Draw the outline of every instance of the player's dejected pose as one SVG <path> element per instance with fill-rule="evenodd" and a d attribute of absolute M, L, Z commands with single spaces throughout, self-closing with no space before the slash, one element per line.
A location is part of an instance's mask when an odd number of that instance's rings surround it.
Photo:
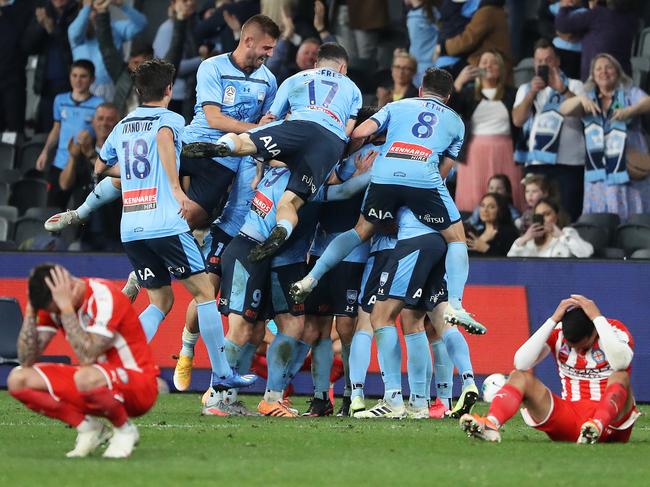
<path fill-rule="evenodd" d="M 523 406 L 522 415 L 528 425 L 546 433 L 552 441 L 568 441 L 586 444 L 601 442 L 628 442 L 634 423 L 640 414 L 636 407 L 630 383 L 631 362 L 633 357 L 634 341 L 626 327 L 618 320 L 605 318 L 592 300 L 580 295 L 572 295 L 567 299 L 562 300 L 553 314 L 516 352 L 514 360 L 515 369 L 504 386 L 496 393 L 486 417 L 466 414 L 460 420 L 461 428 L 473 437 L 494 442 L 501 442 L 500 428 Z M 550 353 L 555 358 L 562 386 L 562 397 L 554 395 L 530 370 Z"/>
<path fill-rule="evenodd" d="M 362 101 L 360 90 L 347 76 L 348 56 L 344 48 L 335 43 L 327 43 L 320 46 L 315 69 L 303 71 L 287 79 L 280 87 L 267 115 L 278 120 L 289 113 L 288 118 L 241 134 L 229 133 L 220 138 L 216 144 L 204 143 L 189 144 L 184 149 L 184 154 L 200 157 L 256 155 L 266 160 L 274 159 L 283 161 L 291 170 L 291 179 L 278 207 L 276 225 L 267 240 L 253 249 L 250 256 L 253 261 L 259 261 L 275 253 L 291 234 L 298 221 L 297 211 L 307 200 L 312 198 L 323 184 L 331 170 L 341 157 Z M 258 181 L 262 175 L 260 166 L 258 173 Z"/>
<path fill-rule="evenodd" d="M 229 367 L 223 349 L 223 332 L 212 286 L 206 273 L 203 256 L 183 217 L 187 208 L 188 197 L 181 189 L 178 176 L 179 156 L 181 148 L 180 135 L 184 125 L 183 117 L 166 109 L 171 98 L 174 67 L 165 61 L 153 60 L 142 64 L 135 73 L 135 85 L 143 104 L 120 121 L 109 136 L 100 153 L 100 158 L 106 168 L 118 164 L 123 195 L 123 211 L 121 223 L 121 236 L 125 251 L 136 273 L 139 282 L 147 291 L 151 304 L 139 315 L 148 340 L 153 339 L 158 327 L 173 305 L 173 296 L 170 274 L 181 281 L 196 301 L 199 327 L 207 346 L 213 370 L 212 384 L 216 389 L 251 385 L 256 377 L 241 377 Z"/>
<path fill-rule="evenodd" d="M 138 429 L 128 418 L 144 415 L 154 404 L 157 397 L 157 378 L 159 371 L 154 362 L 138 318 L 128 299 L 111 283 L 102 279 L 86 278 L 81 279 L 70 275 L 63 267 L 43 263 L 33 269 L 28 280 L 29 299 L 18 341 L 18 355 L 21 366 L 12 370 L 7 381 L 10 394 L 34 411 L 64 422 L 77 430 L 76 448 L 67 453 L 67 457 L 85 457 L 110 438 L 110 443 L 103 456 L 109 458 L 123 458 L 129 456 L 139 439 Z M 80 362 L 78 366 L 54 363 L 38 363 L 37 359 L 60 329 Z M 94 417 L 107 418 L 113 425 L 112 431 Z"/>
<path fill-rule="evenodd" d="M 377 225 L 395 220 L 398 209 L 402 206 L 407 206 L 422 223 L 440 232 L 448 244 L 446 262 L 449 303 L 445 311 L 446 319 L 454 324 L 460 324 L 473 333 L 485 333 L 486 329 L 462 308 L 462 297 L 469 266 L 465 237 L 460 215 L 441 177 L 438 166 L 446 158 L 456 158 L 464 140 L 464 125 L 460 117 L 446 105 L 453 87 L 453 79 L 446 71 L 430 67 L 425 74 L 419 98 L 407 99 L 388 104 L 375 115 L 354 130 L 352 138 L 364 138 L 383 130 L 387 131 L 385 148 L 375 163 L 361 216 L 355 228 L 340 235 L 331 243 L 307 276 L 293 286 L 292 290 L 296 300 L 303 301 L 324 274 L 362 242 L 368 240 L 373 234 Z"/>

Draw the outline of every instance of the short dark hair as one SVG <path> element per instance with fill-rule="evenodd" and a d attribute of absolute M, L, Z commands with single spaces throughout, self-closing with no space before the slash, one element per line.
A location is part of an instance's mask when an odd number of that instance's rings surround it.
<path fill-rule="evenodd" d="M 332 42 L 328 42 L 321 45 L 319 48 L 317 56 L 317 62 L 324 60 L 343 61 L 347 64 L 349 60 L 348 53 L 344 47 L 336 43 Z"/>
<path fill-rule="evenodd" d="M 246 31 L 246 30 L 252 26 L 255 26 L 261 30 L 263 34 L 270 36 L 274 39 L 278 39 L 280 36 L 280 28 L 269 16 L 258 14 L 251 17 L 243 24 L 242 28 L 242 32 Z"/>
<path fill-rule="evenodd" d="M 587 337 L 591 336 L 595 328 L 593 323 L 587 316 L 582 308 L 573 308 L 565 313 L 562 319 L 562 332 L 565 339 L 571 343 L 576 343 Z"/>
<path fill-rule="evenodd" d="M 137 69 L 134 74 L 134 81 L 136 89 L 142 103 L 163 100 L 166 87 L 173 83 L 175 71 L 175 67 L 170 63 L 161 59 L 154 59 L 143 62 Z"/>
<path fill-rule="evenodd" d="M 103 108 L 117 111 L 119 114 L 119 109 L 117 105 L 111 102 L 103 102 L 96 107 L 96 111 L 101 108 Z"/>
<path fill-rule="evenodd" d="M 422 83 L 422 91 L 445 98 L 452 93 L 454 80 L 451 74 L 446 70 L 433 67 L 426 69 Z"/>
<path fill-rule="evenodd" d="M 538 49 L 552 49 L 557 56 L 557 53 L 554 45 L 549 39 L 545 38 L 540 38 L 535 42 L 533 52 L 534 52 Z"/>
<path fill-rule="evenodd" d="M 28 287 L 29 301 L 33 309 L 36 310 L 46 309 L 50 304 L 52 300 L 51 292 L 45 281 L 46 277 L 50 277 L 52 269 L 54 269 L 56 265 L 49 263 L 44 263 L 33 268 L 28 279 Z"/>
<path fill-rule="evenodd" d="M 131 46 L 130 53 L 130 57 L 143 56 L 147 58 L 154 58 L 154 50 L 151 44 L 141 41 L 133 41 Z"/>
<path fill-rule="evenodd" d="M 509 205 L 513 205 L 512 192 L 512 185 L 510 180 L 508 176 L 502 173 L 498 173 L 491 176 L 488 180 L 488 186 L 490 181 L 494 179 L 502 182 L 504 186 L 506 192 L 505 196 Z"/>
<path fill-rule="evenodd" d="M 507 198 L 503 195 L 496 193 L 487 193 L 482 196 L 480 203 L 482 203 L 485 198 L 490 197 L 494 199 L 497 206 L 496 227 L 498 228 L 506 226 L 513 225 L 512 217 L 509 206 Z"/>
<path fill-rule="evenodd" d="M 89 73 L 91 77 L 95 77 L 95 67 L 92 61 L 85 59 L 78 59 L 80 60 L 73 61 L 70 68 L 70 71 L 75 68 L 80 68 L 85 69 Z"/>
<path fill-rule="evenodd" d="M 355 123 L 355 127 L 359 126 L 360 124 L 369 119 L 379 111 L 379 108 L 376 106 L 364 106 L 359 109 Z"/>

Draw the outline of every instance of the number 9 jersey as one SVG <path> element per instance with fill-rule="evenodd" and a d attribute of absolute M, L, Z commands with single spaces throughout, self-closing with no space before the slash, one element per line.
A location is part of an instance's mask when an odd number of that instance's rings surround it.
<path fill-rule="evenodd" d="M 190 231 L 187 222 L 178 214 L 179 205 L 172 193 L 167 175 L 159 157 L 157 142 L 158 131 L 166 127 L 173 133 L 176 156 L 176 171 L 178 172 L 181 147 L 181 137 L 184 126 L 183 117 L 162 107 L 140 106 L 117 124 L 110 134 L 100 152 L 100 157 L 107 165 L 111 166 L 119 163 L 123 202 L 123 212 L 121 222 L 121 238 L 122 242 L 150 239 L 175 235 Z"/>
<path fill-rule="evenodd" d="M 372 165 L 371 183 L 402 185 L 417 188 L 437 188 L 444 184 L 437 168 L 441 157 L 456 158 L 463 143 L 465 127 L 459 115 L 441 102 L 432 98 L 410 98 L 387 104 L 370 118 L 378 124 L 378 132 L 387 131 L 386 140 L 382 147 L 382 152 Z"/>

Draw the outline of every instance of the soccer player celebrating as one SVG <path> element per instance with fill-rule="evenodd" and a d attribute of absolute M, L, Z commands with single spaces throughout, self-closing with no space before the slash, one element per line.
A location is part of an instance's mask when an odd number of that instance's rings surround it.
<path fill-rule="evenodd" d="M 561 301 L 554 313 L 517 351 L 514 358 L 515 370 L 511 373 L 506 385 L 497 392 L 486 417 L 466 414 L 460 420 L 461 428 L 473 437 L 494 442 L 501 442 L 500 429 L 517 411 L 523 403 L 522 415 L 527 424 L 545 433 L 554 441 L 576 441 L 580 444 L 592 444 L 598 442 L 628 442 L 634 423 L 640 414 L 636 407 L 630 384 L 630 366 L 633 356 L 634 341 L 626 327 L 617 320 L 605 318 L 592 300 L 580 295 L 572 295 L 567 299 Z M 553 394 L 530 370 L 550 353 L 555 357 L 562 385 L 562 397 Z"/>
<path fill-rule="evenodd" d="M 75 278 L 62 267 L 45 264 L 33 268 L 28 281 L 29 300 L 18 341 L 18 355 L 21 366 L 12 370 L 8 378 L 8 388 L 11 395 L 36 412 L 60 420 L 78 430 L 75 448 L 67 453 L 67 457 L 86 457 L 110 437 L 110 444 L 103 456 L 107 458 L 124 458 L 129 456 L 139 439 L 138 429 L 128 418 L 143 415 L 154 405 L 158 393 L 156 379 L 160 372 L 154 363 L 139 320 L 128 299 L 110 282 L 100 279 Z M 37 363 L 38 358 L 59 329 L 63 331 L 79 362 L 78 366 L 50 363 Z M 107 418 L 113 425 L 112 432 L 94 416 Z"/>

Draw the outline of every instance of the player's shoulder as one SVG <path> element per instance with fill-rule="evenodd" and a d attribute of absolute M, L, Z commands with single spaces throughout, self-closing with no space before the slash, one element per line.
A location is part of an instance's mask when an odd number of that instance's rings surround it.
<path fill-rule="evenodd" d="M 607 320 L 612 327 L 613 327 L 616 334 L 625 341 L 632 341 L 633 337 L 631 333 L 627 327 L 620 321 L 615 319 L 607 318 Z"/>
<path fill-rule="evenodd" d="M 160 119 L 161 125 L 172 124 L 176 127 L 181 127 L 181 128 L 185 126 L 185 120 L 183 116 L 177 113 L 167 109 L 160 112 Z"/>
<path fill-rule="evenodd" d="M 54 101 L 56 103 L 63 103 L 71 100 L 71 98 L 72 92 L 65 92 L 59 94 L 55 96 Z"/>
<path fill-rule="evenodd" d="M 91 277 L 89 278 L 84 278 L 90 288 L 93 295 L 98 295 L 105 298 L 109 297 L 113 298 L 117 297 L 120 301 L 123 297 L 124 298 L 128 299 L 115 284 L 111 281 L 106 279 L 100 278 Z"/>
<path fill-rule="evenodd" d="M 255 75 L 250 77 L 253 79 L 258 79 L 260 78 L 265 81 L 270 85 L 277 85 L 276 77 L 270 69 L 265 65 L 261 65 L 253 74 Z"/>
<path fill-rule="evenodd" d="M 92 95 L 89 99 L 85 101 L 85 104 L 88 105 L 96 107 L 104 103 L 104 99 L 103 98 L 96 95 Z"/>

